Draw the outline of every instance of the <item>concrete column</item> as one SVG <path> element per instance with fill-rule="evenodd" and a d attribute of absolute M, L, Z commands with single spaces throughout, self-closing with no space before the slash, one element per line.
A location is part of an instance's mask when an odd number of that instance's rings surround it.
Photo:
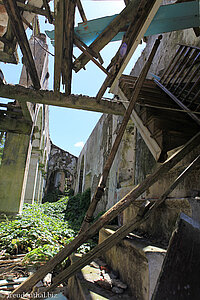
<path fill-rule="evenodd" d="M 22 210 L 23 202 L 23 183 L 26 164 L 28 147 L 29 147 L 29 136 L 20 134 L 13 134 L 7 133 L 4 151 L 3 158 L 1 163 L 0 174 L 0 213 L 5 213 L 8 215 L 14 215 Z"/>
<path fill-rule="evenodd" d="M 24 202 L 27 203 L 33 204 L 34 203 L 35 195 L 36 185 L 38 174 L 39 160 L 40 156 L 40 152 L 39 151 L 35 151 L 33 150 L 31 154 L 30 164 L 29 167 L 29 171 L 26 188 L 25 194 L 25 198 Z"/>

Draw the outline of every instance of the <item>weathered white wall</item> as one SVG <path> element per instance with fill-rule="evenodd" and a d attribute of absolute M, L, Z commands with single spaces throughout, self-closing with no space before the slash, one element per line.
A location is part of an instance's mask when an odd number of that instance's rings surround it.
<path fill-rule="evenodd" d="M 84 190 L 90 187 L 93 195 L 97 187 L 103 168 L 103 166 L 110 152 L 111 148 L 116 136 L 116 134 L 123 117 L 119 117 L 110 115 L 103 115 L 97 124 L 86 143 L 78 159 L 77 168 L 77 177 L 75 191 L 76 193 Z M 128 125 L 119 149 L 110 171 L 106 189 L 103 197 L 98 206 L 95 214 L 96 214 L 109 208 L 114 204 L 129 190 L 133 182 L 134 172 L 134 150 L 133 152 L 135 140 L 134 138 L 135 130 L 134 126 L 131 121 Z M 82 187 L 80 187 L 81 164 L 83 171 L 83 176 Z"/>

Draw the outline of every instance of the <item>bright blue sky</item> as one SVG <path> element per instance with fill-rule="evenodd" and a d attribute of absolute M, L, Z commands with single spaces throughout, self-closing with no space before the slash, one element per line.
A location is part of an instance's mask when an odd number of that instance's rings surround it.
<path fill-rule="evenodd" d="M 101 113 L 90 112 L 50 106 L 50 135 L 51 139 L 54 144 L 71 153 L 78 156 L 82 148 L 82 146 L 86 141 L 101 116 Z M 72 94 L 83 94 L 95 97 L 105 78 L 104 74 L 93 62 L 89 62 L 86 66 L 86 71 L 82 70 L 77 73 L 73 71 L 72 86 Z M 124 7 L 124 1 L 85 1 L 83 0 L 82 3 L 88 20 L 108 15 L 112 15 L 121 11 Z M 1 68 L 8 83 L 18 83 L 22 64 L 14 65 L 1 63 L 0 69 Z M 111 42 L 100 52 L 104 60 L 104 66 L 107 66 L 122 42 Z M 53 89 L 53 78 L 54 58 L 49 55 L 49 71 L 50 75 L 49 82 L 49 90 Z M 129 74 L 143 46 L 140 46 L 125 71 L 126 74 Z M 45 30 L 52 30 L 53 26 L 45 23 L 45 18 L 40 18 L 41 33 Z M 51 41 L 47 38 L 50 53 L 54 53 L 54 49 L 50 42 Z M 78 57 L 81 52 L 76 47 L 73 54 Z M 76 24 L 81 21 L 78 11 L 76 14 Z M 112 98 L 113 95 L 106 93 L 105 96 Z"/>

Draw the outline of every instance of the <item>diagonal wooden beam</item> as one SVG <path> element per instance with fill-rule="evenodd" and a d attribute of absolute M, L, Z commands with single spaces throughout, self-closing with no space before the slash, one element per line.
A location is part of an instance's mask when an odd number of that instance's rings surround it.
<path fill-rule="evenodd" d="M 142 14 L 138 9 L 138 12 L 139 18 L 135 17 L 135 20 L 137 24 L 134 28 L 134 18 L 132 18 L 132 25 L 130 29 L 132 29 L 131 36 L 127 36 L 128 42 L 130 46 L 125 57 L 120 61 L 117 72 L 115 74 L 115 78 L 111 85 L 110 92 L 114 92 L 116 87 L 118 86 L 118 81 L 136 49 L 140 42 L 144 36 L 145 33 L 152 21 L 161 4 L 162 0 L 151 0 L 153 1 L 144 0 L 143 3 L 143 10 Z"/>
<path fill-rule="evenodd" d="M 33 85 L 36 89 L 40 89 L 40 83 L 35 65 L 33 58 L 28 41 L 24 28 L 19 9 L 15 1 L 13 0 L 3 0 L 5 8 L 6 8 L 12 27 L 13 32 L 14 32 L 24 57 L 24 61 L 30 75 Z"/>
<path fill-rule="evenodd" d="M 53 16 L 52 16 L 50 8 L 47 0 L 43 0 L 43 4 L 45 8 L 47 15 L 48 20 L 51 25 L 53 22 Z"/>
<path fill-rule="evenodd" d="M 111 101 L 106 100 L 102 100 L 97 103 L 95 97 L 90 97 L 83 95 L 74 95 L 72 94 L 68 96 L 64 95 L 66 94 L 46 90 L 42 90 L 38 91 L 31 89 L 18 85 L 13 86 L 11 85 L 0 85 L 0 97 L 11 99 L 15 99 L 21 102 L 28 102 L 37 103 L 56 106 L 70 108 L 74 109 L 78 109 L 103 113 L 119 115 L 124 115 L 125 110 L 122 104 Z"/>
<path fill-rule="evenodd" d="M 137 11 L 138 7 L 139 6 L 141 1 L 139 0 L 132 0 L 122 11 L 105 29 L 95 40 L 89 47 L 92 50 L 98 53 L 101 50 L 115 37 L 120 30 L 120 29 L 124 27 L 137 15 Z M 77 72 L 82 68 L 88 63 L 90 59 L 84 54 L 82 54 L 75 60 L 73 69 Z"/>
<path fill-rule="evenodd" d="M 47 11 L 44 9 L 28 4 L 25 4 L 21 2 L 18 1 L 16 2 L 18 7 L 23 10 L 26 11 L 34 13 L 39 15 L 43 15 L 43 16 L 47 17 Z M 3 1 L 4 0 L 0 0 L 0 4 L 4 4 Z M 52 16 L 54 15 L 53 11 L 52 13 L 51 11 Z"/>
<path fill-rule="evenodd" d="M 81 44 L 83 44 L 76 36 L 74 39 L 74 43 L 87 57 L 88 55 L 88 58 L 92 60 L 104 73 L 109 76 L 110 75 L 108 71 L 95 59 L 91 53 L 90 48 L 85 45 L 85 47 Z"/>
<path fill-rule="evenodd" d="M 80 0 L 77 0 L 76 3 L 77 6 L 81 17 L 83 21 L 83 22 L 87 22 L 87 19 L 85 13 L 83 9 L 82 4 Z"/>

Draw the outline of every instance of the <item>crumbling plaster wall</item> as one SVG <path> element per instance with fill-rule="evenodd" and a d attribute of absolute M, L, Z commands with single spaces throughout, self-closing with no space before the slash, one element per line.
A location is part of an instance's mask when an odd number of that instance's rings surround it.
<path fill-rule="evenodd" d="M 92 195 L 93 195 L 96 189 L 103 170 L 104 163 L 105 163 L 114 141 L 121 122 L 123 117 L 103 114 L 90 136 L 80 154 L 77 165 L 77 177 L 75 191 L 76 193 L 81 192 L 90 187 Z M 134 137 L 135 133 L 135 128 L 132 122 L 130 121 L 127 127 L 122 141 L 110 171 L 109 177 L 107 181 L 107 186 L 104 195 L 97 208 L 95 214 L 104 211 L 113 205 L 130 190 L 130 184 L 132 185 L 134 174 L 134 161 L 135 159 L 133 150 L 135 141 Z M 81 169 L 82 171 L 82 179 L 81 176 Z"/>
<path fill-rule="evenodd" d="M 51 149 L 48 162 L 47 183 L 46 187 L 46 191 L 49 191 L 57 187 L 62 191 L 60 192 L 64 192 L 66 180 L 70 181 L 68 182 L 70 188 L 74 188 L 74 180 L 76 176 L 77 157 L 51 143 Z M 60 175 L 60 180 L 57 175 Z"/>

